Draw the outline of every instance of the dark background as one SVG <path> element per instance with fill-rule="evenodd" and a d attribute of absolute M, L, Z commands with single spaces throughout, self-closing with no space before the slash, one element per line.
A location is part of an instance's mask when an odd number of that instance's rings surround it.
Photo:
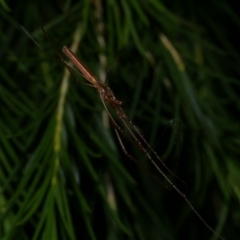
<path fill-rule="evenodd" d="M 95 89 L 87 85 L 81 74 L 74 72 L 74 76 L 64 78 L 64 66 L 59 57 L 63 45 L 69 46 L 78 39 L 74 34 L 78 28 L 81 40 L 76 53 L 96 76 L 106 75 L 107 81 L 118 99 L 123 100 L 123 109 L 142 134 L 173 173 L 163 170 L 169 178 L 187 197 L 204 220 L 225 239 L 239 239 L 240 231 L 240 193 L 239 86 L 239 33 L 240 21 L 236 7 L 228 1 L 101 1 L 88 1 L 9 1 L 7 5 L 1 2 L 0 17 L 0 78 L 0 174 L 1 184 L 0 207 L 0 239 L 167 239 L 217 239 L 216 235 L 209 231 L 175 190 L 151 165 L 146 156 L 129 137 L 125 129 L 121 138 L 125 147 L 138 160 L 137 164 L 124 155 L 114 131 L 114 126 L 108 121 L 101 101 Z M 22 29 L 21 24 L 41 47 L 36 46 Z M 65 96 L 61 89 L 63 82 L 68 84 Z M 109 108 L 114 119 L 121 124 L 115 112 Z M 163 41 L 163 35 L 168 39 L 168 43 Z M 105 56 L 106 63 L 100 61 Z M 178 55 L 181 64 L 176 59 Z"/>

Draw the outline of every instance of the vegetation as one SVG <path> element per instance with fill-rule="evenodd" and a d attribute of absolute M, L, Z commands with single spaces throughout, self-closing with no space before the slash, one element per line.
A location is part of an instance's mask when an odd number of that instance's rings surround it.
<path fill-rule="evenodd" d="M 235 36 L 240 27 L 239 16 L 227 1 L 188 1 L 183 3 L 179 1 L 140 0 L 120 1 L 109 0 L 77 1 L 17 1 L 13 6 L 2 0 L 0 12 L 1 39 L 0 52 L 0 100 L 1 104 L 0 131 L 0 240 L 21 239 L 42 239 L 46 240 L 63 239 L 167 239 L 218 239 L 204 225 L 185 202 L 151 165 L 139 148 L 123 134 L 122 141 L 129 152 L 138 160 L 138 164 L 126 157 L 115 135 L 114 130 L 96 90 L 88 85 L 81 75 L 70 76 L 58 56 L 63 45 L 72 46 L 83 61 L 94 74 L 107 81 L 118 99 L 123 101 L 123 108 L 147 140 L 154 148 L 174 174 L 167 172 L 167 176 L 183 191 L 204 220 L 217 232 L 228 240 L 239 239 L 240 231 L 240 162 L 240 131 L 238 115 L 240 110 L 239 88 L 239 44 Z M 20 24 L 28 31 L 42 49 L 36 46 L 23 30 Z M 113 118 L 118 119 L 112 110 Z M 42 31 L 42 25 L 47 35 Z"/>

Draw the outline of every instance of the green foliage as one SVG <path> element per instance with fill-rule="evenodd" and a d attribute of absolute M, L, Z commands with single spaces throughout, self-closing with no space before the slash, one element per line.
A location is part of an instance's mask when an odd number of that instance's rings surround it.
<path fill-rule="evenodd" d="M 88 86 L 80 74 L 74 73 L 75 77 L 71 77 L 60 60 L 59 54 L 63 45 L 72 46 L 83 61 L 94 74 L 106 80 L 119 100 L 123 100 L 123 108 L 168 166 L 178 177 L 166 172 L 169 178 L 183 191 L 206 222 L 226 239 L 239 239 L 240 231 L 240 172 L 239 159 L 240 153 L 239 100 L 239 47 L 233 36 L 239 29 L 239 17 L 226 1 L 198 2 L 173 2 L 152 0 L 144 1 L 113 1 L 88 0 L 75 2 L 31 1 L 18 1 L 11 6 L 4 1 L 0 1 L 1 32 L 0 59 L 0 100 L 1 104 L 0 131 L 0 240 L 21 239 L 42 239 L 46 240 L 65 239 L 216 239 L 215 235 L 208 230 L 184 201 L 155 170 L 136 145 L 122 135 L 122 140 L 126 148 L 140 163 L 136 164 L 125 156 L 110 124 L 96 89 Z M 19 26 L 26 28 L 42 49 L 38 48 Z M 42 25 L 49 36 L 45 36 Z M 117 120 L 116 113 L 110 111 Z M 179 178 L 187 184 L 182 184 Z"/>

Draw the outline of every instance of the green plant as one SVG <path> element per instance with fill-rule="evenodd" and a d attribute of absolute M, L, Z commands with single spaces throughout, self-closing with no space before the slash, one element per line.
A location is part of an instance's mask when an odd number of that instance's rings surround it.
<path fill-rule="evenodd" d="M 0 9 L 1 23 L 1 38 L 0 95 L 1 107 L 0 130 L 0 174 L 1 184 L 0 207 L 0 239 L 134 239 L 210 239 L 211 234 L 176 193 L 160 178 L 162 187 L 124 155 L 111 126 L 103 116 L 103 106 L 95 90 L 84 84 L 80 75 L 77 81 L 68 76 L 58 59 L 56 51 L 67 45 L 79 42 L 77 53 L 94 73 L 102 78 L 106 77 L 117 98 L 124 101 L 123 108 L 172 170 L 177 161 L 179 166 L 176 175 L 188 184 L 182 187 L 177 178 L 168 175 L 183 190 L 204 219 L 227 239 L 238 239 L 239 229 L 240 170 L 238 161 L 239 151 L 239 121 L 236 116 L 239 111 L 238 47 L 231 38 L 230 26 L 239 29 L 239 17 L 226 2 L 196 3 L 176 3 L 168 7 L 167 3 L 154 0 L 144 1 L 84 1 L 55 4 L 43 0 L 40 6 L 31 1 Z M 179 136 L 173 128 L 156 141 L 171 120 L 181 119 L 181 155 L 175 143 Z M 156 175 L 138 148 L 124 137 L 123 142 L 141 164 Z M 21 31 L 20 24 L 28 30 L 40 45 L 52 58 L 46 55 Z M 41 31 L 42 24 L 54 43 L 56 50 Z"/>

